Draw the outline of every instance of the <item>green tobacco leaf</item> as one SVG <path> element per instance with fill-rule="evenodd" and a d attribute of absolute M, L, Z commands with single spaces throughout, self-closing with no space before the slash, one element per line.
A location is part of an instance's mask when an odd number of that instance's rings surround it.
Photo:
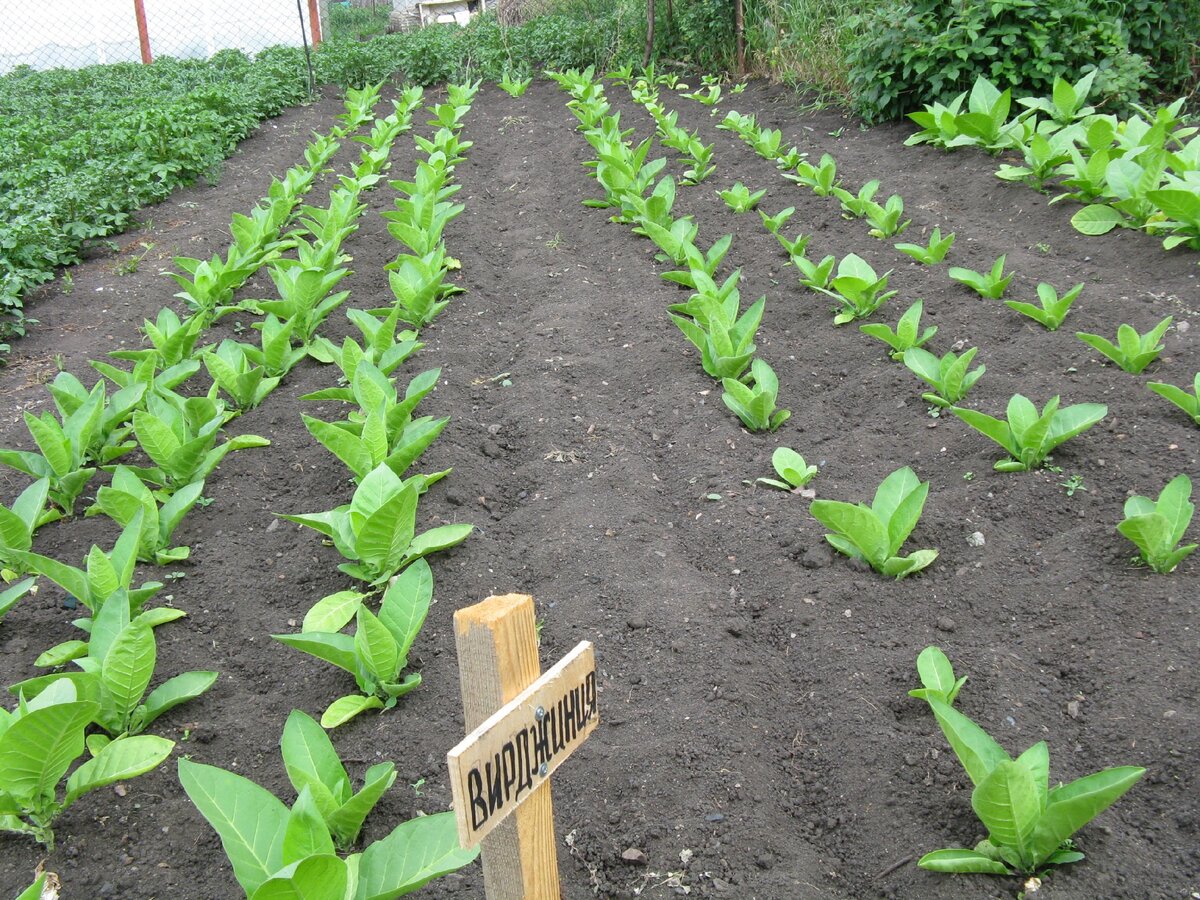
<path fill-rule="evenodd" d="M 372 766 L 366 773 L 364 787 L 326 819 L 340 845 L 346 846 L 351 845 L 356 840 L 364 820 L 385 792 L 391 787 L 397 776 L 394 763 L 389 761 Z"/>
<path fill-rule="evenodd" d="M 974 850 L 956 849 L 944 849 L 925 854 L 918 862 L 918 866 L 928 870 L 949 873 L 1010 875 L 1008 868 L 1002 863 Z"/>
<path fill-rule="evenodd" d="M 285 866 L 299 862 L 310 856 L 325 854 L 330 855 L 334 854 L 335 848 L 322 814 L 318 807 L 311 790 L 306 786 L 300 790 L 297 800 L 291 809 L 282 845 L 282 858 Z"/>
<path fill-rule="evenodd" d="M 338 806 L 345 803 L 351 796 L 351 785 L 349 777 L 325 731 L 317 722 L 300 710 L 293 710 L 287 719 L 281 740 L 281 751 L 288 777 L 297 792 L 314 783 L 326 788 L 331 802 L 328 810 L 323 809 L 323 814 L 327 820 Z M 320 806 L 320 792 L 313 788 L 314 796 Z"/>
<path fill-rule="evenodd" d="M 886 528 L 874 512 L 856 505 L 839 501 L 825 500 L 814 500 L 810 505 L 810 512 L 819 522 L 850 541 L 874 568 L 880 568 L 888 557 L 888 540 Z"/>
<path fill-rule="evenodd" d="M 411 892 L 436 878 L 454 871 L 473 861 L 478 856 L 479 848 L 464 850 L 459 846 L 454 812 L 445 812 L 413 819 L 401 824 L 385 838 L 370 845 L 362 855 L 359 870 L 359 888 L 355 900 L 390 900 Z"/>
<path fill-rule="evenodd" d="M 273 639 L 330 663 L 352 674 L 356 674 L 356 661 L 353 637 L 348 635 L 313 632 L 297 634 L 282 634 L 272 635 Z"/>
<path fill-rule="evenodd" d="M 142 726 L 147 726 L 161 715 L 173 708 L 204 693 L 217 679 L 219 673 L 212 671 L 191 671 L 172 677 L 160 685 L 146 697 L 144 708 Z"/>
<path fill-rule="evenodd" d="M 156 647 L 152 630 L 140 620 L 127 625 L 118 635 L 104 657 L 101 669 L 102 700 L 101 723 L 110 733 L 117 734 L 126 730 L 133 711 L 139 705 L 152 677 L 156 661 Z"/>
<path fill-rule="evenodd" d="M 989 839 L 994 845 L 1010 848 L 1022 862 L 1022 868 L 1029 871 L 1032 867 L 1030 842 L 1042 811 L 1038 789 L 1029 771 L 1015 762 L 1000 762 L 972 792 L 972 807 L 989 832 Z"/>
<path fill-rule="evenodd" d="M 353 619 L 363 601 L 369 595 L 346 589 L 326 596 L 311 607 L 305 616 L 302 625 L 302 632 L 338 632 Z"/>
<path fill-rule="evenodd" d="M 373 695 L 351 694 L 337 699 L 330 704 L 322 715 L 320 722 L 321 726 L 327 729 L 332 729 L 341 725 L 368 710 L 384 708 L 384 701 Z"/>
<path fill-rule="evenodd" d="M 29 711 L 10 725 L 0 736 L 0 784 L 10 796 L 39 808 L 43 806 L 46 798 L 53 798 L 58 784 L 69 767 L 84 751 L 84 729 L 97 713 L 100 704 L 87 701 L 58 702 Z"/>
<path fill-rule="evenodd" d="M 282 845 L 289 818 L 289 810 L 274 795 L 240 775 L 181 758 L 179 762 L 179 779 L 186 793 L 220 837 L 236 879 L 248 896 L 280 869 L 282 862 Z"/>
<path fill-rule="evenodd" d="M 260 885 L 256 891 L 249 895 L 249 900 L 345 900 L 350 881 L 349 864 L 334 855 L 318 855 L 309 857 L 282 869 Z"/>
<path fill-rule="evenodd" d="M 133 737 L 124 737 L 110 742 L 101 749 L 97 755 L 80 766 L 73 772 L 67 782 L 67 792 L 63 804 L 64 808 L 92 790 L 146 773 L 166 760 L 174 746 L 174 742 L 157 736 L 142 735 Z"/>
<path fill-rule="evenodd" d="M 935 698 L 929 698 L 928 702 L 948 741 L 975 786 L 981 784 L 996 766 L 1003 762 L 1010 761 L 1010 757 L 986 732 L 967 717 L 947 704 Z"/>
<path fill-rule="evenodd" d="M 1073 227 L 1078 231 L 1086 235 L 1096 236 L 1106 234 L 1115 227 L 1124 225 L 1125 217 L 1115 209 L 1105 204 L 1094 204 L 1083 207 L 1070 220 Z"/>
<path fill-rule="evenodd" d="M 1033 838 L 1033 851 L 1036 862 L 1040 862 L 1056 850 L 1067 839 L 1127 792 L 1146 773 L 1143 767 L 1126 766 L 1110 768 L 1084 777 L 1050 791 L 1047 806 L 1038 823 Z"/>
<path fill-rule="evenodd" d="M 374 678 L 375 682 L 385 682 L 392 681 L 398 673 L 399 648 L 389 629 L 365 606 L 358 609 L 357 616 L 357 626 L 354 638 L 356 655 L 361 663 Z"/>

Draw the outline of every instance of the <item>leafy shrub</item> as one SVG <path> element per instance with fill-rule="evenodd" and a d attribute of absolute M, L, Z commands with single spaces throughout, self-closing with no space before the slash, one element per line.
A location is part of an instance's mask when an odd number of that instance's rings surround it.
<path fill-rule="evenodd" d="M 1100 98 L 1132 100 L 1144 86 L 1149 69 L 1144 58 L 1131 51 L 1121 20 L 1086 0 L 1050 0 L 1041 4 L 1028 0 L 960 0 L 950 4 L 935 0 L 886 0 L 875 8 L 855 17 L 849 26 L 855 35 L 848 48 L 849 78 L 860 113 L 872 121 L 894 118 L 923 104 L 968 90 L 981 73 L 997 85 L 1034 94 L 1049 94 L 1056 74 L 1073 78 L 1092 69 L 1099 70 L 1093 88 Z"/>
<path fill-rule="evenodd" d="M 1120 5 L 1120 20 L 1126 30 L 1130 50 L 1144 57 L 1151 65 L 1155 86 L 1168 93 L 1189 93 L 1195 89 L 1198 75 L 1193 69 L 1197 61 L 1200 30 L 1200 0 L 1177 0 L 1168 4 L 1157 0 L 1124 0 Z"/>

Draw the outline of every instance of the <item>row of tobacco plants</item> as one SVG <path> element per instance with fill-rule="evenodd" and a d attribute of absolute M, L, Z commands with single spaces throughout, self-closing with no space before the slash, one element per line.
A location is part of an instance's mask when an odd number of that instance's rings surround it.
<path fill-rule="evenodd" d="M 584 205 L 614 210 L 611 218 L 657 244 L 659 261 L 674 266 L 661 276 L 689 291 L 688 300 L 668 308 L 673 320 L 697 349 L 704 371 L 722 382 L 725 403 L 751 432 L 773 432 L 789 415 L 775 406 L 778 382 L 769 366 L 755 355 L 754 338 L 765 307 L 765 297 L 743 310 L 738 292 L 739 270 L 717 275 L 733 244 L 730 234 L 698 246 L 699 226 L 691 217 L 673 214 L 677 189 L 701 184 L 715 169 L 714 149 L 679 124 L 679 113 L 662 102 L 662 87 L 716 111 L 724 88 L 713 78 L 691 93 L 672 76 L 633 77 L 628 69 L 611 74 L 652 117 L 661 144 L 680 153 L 681 181 L 662 173 L 668 160 L 652 157 L 653 137 L 637 142 L 632 128 L 623 129 L 591 70 L 553 76 L 571 96 L 568 105 L 596 154 L 587 164 L 604 195 Z M 917 658 L 921 687 L 911 694 L 925 700 L 973 785 L 972 805 L 989 835 L 972 850 L 950 849 L 925 854 L 919 865 L 935 871 L 1033 875 L 1084 858 L 1072 843 L 1072 835 L 1131 788 L 1145 773 L 1140 767 L 1113 767 L 1064 785 L 1050 786 L 1048 746 L 1042 741 L 1014 758 L 952 704 L 963 684 L 940 649 L 930 646 Z M 1108 413 L 1104 405 L 1091 403 L 1062 407 L 1055 396 L 1040 410 L 1021 394 L 1013 395 L 1001 420 L 962 404 L 985 367 L 970 368 L 977 348 L 936 356 L 923 347 L 938 329 L 921 327 L 922 301 L 916 300 L 893 326 L 871 322 L 859 326 L 932 389 L 922 396 L 936 410 L 950 412 L 1001 446 L 1007 455 L 995 465 L 998 471 L 1015 472 L 1041 468 L 1059 445 L 1091 427 Z M 924 548 L 901 556 L 901 548 L 919 520 L 930 487 L 905 466 L 883 480 L 869 504 L 813 499 L 809 511 L 830 533 L 825 537 L 835 549 L 891 577 L 904 578 L 934 563 L 938 551 Z M 879 182 L 871 180 L 854 193 L 840 184 L 836 161 L 827 154 L 813 163 L 799 147 L 784 148 L 780 131 L 758 126 L 752 117 L 729 111 L 718 127 L 735 133 L 761 157 L 774 161 L 789 180 L 837 201 L 845 218 L 865 220 L 871 237 L 892 241 L 909 227 L 900 195 L 878 200 Z M 834 326 L 869 318 L 899 292 L 887 289 L 891 272 L 878 273 L 857 255 L 809 257 L 810 235 L 784 233 L 794 207 L 772 214 L 759 210 L 762 226 L 775 235 L 806 288 L 835 300 Z M 1130 497 L 1118 529 L 1137 546 L 1140 561 L 1159 573 L 1171 572 L 1197 545 L 1180 545 L 1193 514 L 1190 479 L 1181 474 L 1168 483 L 1158 498 Z M 1115 341 L 1081 332 L 1079 337 L 1127 371 L 1138 373 L 1157 357 L 1169 318 L 1144 335 L 1123 324 Z M 1045 282 L 1038 287 L 1040 306 L 1010 299 L 1007 305 L 1053 331 L 1084 287 L 1078 284 L 1062 295 Z M 799 453 L 781 445 L 772 456 L 779 479 L 759 479 L 769 485 L 800 492 L 818 473 Z M 950 277 L 986 297 L 1001 299 L 1010 280 L 1001 257 L 988 273 L 952 267 Z M 927 245 L 896 243 L 895 250 L 931 267 L 944 261 L 955 237 L 934 231 Z M 735 214 L 756 209 L 766 190 L 753 191 L 739 182 L 720 196 Z M 1168 384 L 1150 385 L 1200 424 L 1200 398 Z"/>
<path fill-rule="evenodd" d="M 0 449 L 0 461 L 35 479 L 9 507 L 0 507 L 0 561 L 10 587 L 0 595 L 0 618 L 36 590 L 39 577 L 57 584 L 84 614 L 74 622 L 84 636 L 45 650 L 35 664 L 54 671 L 12 685 L 18 707 L 0 713 L 0 828 L 53 846 L 55 818 L 90 790 L 152 770 L 170 757 L 174 742 L 146 732 L 161 715 L 208 690 L 217 672 L 186 672 L 151 688 L 157 663 L 155 629 L 185 614 L 149 604 L 162 582 L 134 583 L 137 563 L 165 565 L 188 557 L 188 547 L 173 546 L 172 535 L 187 514 L 204 500 L 205 481 L 228 453 L 270 444 L 255 435 L 224 436 L 224 427 L 242 412 L 261 404 L 306 357 L 338 368 L 337 384 L 307 397 L 345 402 L 346 418 L 331 422 L 304 416 L 309 432 L 347 466 L 358 485 L 349 503 L 331 511 L 285 517 L 327 535 L 347 560 L 340 569 L 364 587 L 322 598 L 305 617 L 301 633 L 276 638 L 350 672 L 360 691 L 335 701 L 318 722 L 296 709 L 287 717 L 280 749 L 297 797 L 290 805 L 238 774 L 184 758 L 178 776 L 187 795 L 219 834 L 246 897 L 383 898 L 400 896 L 473 860 L 477 852 L 459 849 L 452 813 L 404 821 L 386 837 L 354 852 L 365 817 L 397 778 L 394 762 L 372 765 L 357 792 L 326 731 L 369 709 L 387 709 L 421 682 L 407 667 L 408 652 L 431 603 L 433 580 L 424 556 L 464 540 L 472 526 L 459 524 L 415 533 L 418 497 L 447 473 L 404 475 L 448 422 L 413 413 L 440 377 L 436 368 L 414 377 L 400 396 L 393 372 L 422 347 L 418 334 L 458 290 L 445 280 L 455 262 L 446 253 L 441 230 L 463 207 L 450 202 L 454 167 L 470 144 L 458 136 L 477 86 L 450 86 L 448 102 L 430 106 L 434 136 L 414 138 L 424 154 L 412 181 L 389 182 L 400 194 L 387 226 L 405 248 L 387 268 L 396 303 L 382 310 L 347 309 L 362 338 L 336 345 L 320 334 L 321 326 L 350 296 L 337 285 L 349 272 L 342 243 L 356 231 L 366 206 L 359 198 L 384 180 L 395 138 L 410 129 L 424 91 L 408 88 L 386 117 L 374 116 L 380 86 L 349 91 L 340 125 L 308 144 L 304 165 L 291 168 L 248 215 L 234 214 L 228 251 L 206 260 L 176 258 L 184 317 L 168 306 L 144 326 L 149 348 L 109 354 L 130 367 L 94 360 L 102 379 L 90 390 L 65 371 L 49 387 L 56 410 L 24 417 L 36 450 Z M 122 530 L 111 552 L 93 546 L 80 567 L 32 552 L 35 531 L 71 514 L 99 469 L 111 476 L 83 514 L 109 516 Z M 350 135 L 364 146 L 350 174 L 338 176 L 325 207 L 302 205 L 303 198 Z M 234 310 L 257 315 L 258 342 L 202 343 L 209 326 Z M 279 298 L 236 301 L 235 292 L 265 266 Z M 178 390 L 204 367 L 212 384 L 205 394 Z M 22 896 L 39 897 L 44 874 Z M 353 619 L 355 634 L 341 633 Z"/>

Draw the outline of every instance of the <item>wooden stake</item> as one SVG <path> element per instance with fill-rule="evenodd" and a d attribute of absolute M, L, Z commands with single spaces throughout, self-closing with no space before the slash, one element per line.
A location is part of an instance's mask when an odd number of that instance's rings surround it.
<path fill-rule="evenodd" d="M 476 605 L 455 611 L 454 619 L 466 732 L 472 731 L 540 676 L 533 600 L 529 595 L 510 594 L 490 597 Z M 488 900 L 561 900 L 559 883 L 550 784 L 548 780 L 539 785 L 522 805 L 482 841 L 485 890 Z"/>
<path fill-rule="evenodd" d="M 154 62 L 150 44 L 145 9 L 143 0 L 134 0 L 135 19 L 139 38 L 139 45 L 142 62 L 148 64 Z"/>

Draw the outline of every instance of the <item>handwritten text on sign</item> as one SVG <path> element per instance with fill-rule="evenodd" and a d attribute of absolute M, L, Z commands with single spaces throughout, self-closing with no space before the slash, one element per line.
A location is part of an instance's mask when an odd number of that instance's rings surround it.
<path fill-rule="evenodd" d="M 593 644 L 585 641 L 479 726 L 447 755 L 461 845 L 466 849 L 478 843 L 560 766 L 594 729 L 598 722 L 597 692 Z"/>

